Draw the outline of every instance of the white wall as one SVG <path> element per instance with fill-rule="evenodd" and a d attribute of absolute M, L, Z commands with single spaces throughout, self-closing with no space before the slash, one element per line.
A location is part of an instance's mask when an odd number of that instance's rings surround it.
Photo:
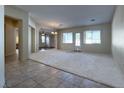
<path fill-rule="evenodd" d="M 28 13 L 24 11 L 13 6 L 5 6 L 5 15 L 7 16 L 21 20 L 22 20 L 22 28 L 20 32 L 19 30 L 19 37 L 20 35 L 19 42 L 21 46 L 19 47 L 21 47 L 19 53 L 20 51 L 20 59 L 23 60 L 27 59 L 28 57 Z"/>
<path fill-rule="evenodd" d="M 36 25 L 36 51 L 39 51 L 39 31 L 41 27 L 41 25 L 37 24 Z"/>
<path fill-rule="evenodd" d="M 32 45 L 32 39 L 31 41 L 32 37 L 32 28 L 34 28 L 35 33 L 34 31 L 35 38 L 34 38 L 36 42 L 36 25 L 36 24 L 34 20 L 29 16 L 29 24 L 28 22 L 29 26 L 28 29 L 29 27 L 28 32 L 28 43 L 29 49 L 28 47 L 29 51 L 29 55 L 30 55 L 32 50 L 31 51 Z M 35 41 L 34 43 L 34 47 L 35 47 L 34 51 L 36 51 L 36 43 Z"/>
<path fill-rule="evenodd" d="M 30 57 L 31 52 L 31 27 L 29 27 L 28 36 L 28 43 L 29 49 L 28 47 L 29 53 L 28 51 Z"/>
<path fill-rule="evenodd" d="M 99 24 L 101 25 L 86 26 L 82 27 L 78 27 L 66 29 L 61 30 L 57 31 L 59 32 L 58 40 L 59 38 L 58 44 L 59 42 L 59 49 L 70 50 L 74 50 L 75 46 L 74 48 L 74 33 L 73 36 L 73 43 L 71 44 L 66 44 L 62 43 L 62 33 L 65 32 L 71 32 L 75 33 L 76 32 L 80 32 L 81 34 L 81 47 L 82 51 L 86 52 L 90 52 L 105 53 L 111 53 L 111 25 L 109 24 Z M 87 44 L 83 43 L 84 41 L 84 36 L 83 38 L 84 31 L 85 31 L 87 30 L 101 30 L 101 43 L 100 45 L 96 44 Z"/>
<path fill-rule="evenodd" d="M 33 19 L 33 18 L 29 16 L 29 26 L 30 26 L 36 29 L 36 23 Z"/>
<path fill-rule="evenodd" d="M 29 16 L 29 26 L 30 26 L 34 28 L 35 30 L 35 52 L 39 51 L 39 31 L 41 27 L 40 25 Z M 31 28 L 29 27 L 29 45 L 31 45 L 31 40 L 30 42 L 31 36 L 30 38 L 31 34 L 31 31 L 30 33 Z M 31 51 L 30 47 L 29 50 Z"/>
<path fill-rule="evenodd" d="M 123 73 L 124 73 L 124 6 L 117 6 L 113 19 L 112 28 L 112 50 L 113 56 L 117 63 L 120 67 Z"/>
<path fill-rule="evenodd" d="M 5 83 L 5 79 L 4 74 L 5 73 L 4 70 L 4 6 L 1 6 L 0 4 L 0 49 L 1 47 L 0 52 L 0 87 L 3 87 Z"/>

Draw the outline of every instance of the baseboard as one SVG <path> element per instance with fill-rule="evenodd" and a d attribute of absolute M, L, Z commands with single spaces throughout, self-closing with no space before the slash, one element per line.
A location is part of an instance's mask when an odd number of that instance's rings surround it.
<path fill-rule="evenodd" d="M 3 87 L 3 88 L 7 88 L 6 83 Z"/>
<path fill-rule="evenodd" d="M 7 56 L 15 55 L 17 53 L 15 52 L 11 53 L 9 53 L 4 56 L 8 57 Z"/>
<path fill-rule="evenodd" d="M 5 82 L 2 83 L 4 84 L 0 84 L 0 88 L 4 88 L 5 86 Z"/>

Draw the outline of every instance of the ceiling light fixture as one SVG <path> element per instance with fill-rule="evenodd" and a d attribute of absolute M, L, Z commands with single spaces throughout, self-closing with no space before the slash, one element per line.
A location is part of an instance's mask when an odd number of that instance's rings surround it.
<path fill-rule="evenodd" d="M 59 24 L 59 27 L 62 27 L 63 25 L 64 24 Z"/>
<path fill-rule="evenodd" d="M 45 35 L 43 32 L 42 35 Z"/>
<path fill-rule="evenodd" d="M 56 35 L 59 33 L 57 32 L 51 32 L 51 34 Z"/>
<path fill-rule="evenodd" d="M 59 33 L 55 32 L 53 33 L 56 35 Z"/>
<path fill-rule="evenodd" d="M 51 34 L 54 34 L 54 32 L 51 32 Z"/>
<path fill-rule="evenodd" d="M 41 32 L 41 35 L 45 35 L 45 32 L 43 28 L 42 29 L 41 27 L 39 31 Z"/>
<path fill-rule="evenodd" d="M 94 20 L 96 19 L 91 19 L 92 22 L 96 21 Z"/>

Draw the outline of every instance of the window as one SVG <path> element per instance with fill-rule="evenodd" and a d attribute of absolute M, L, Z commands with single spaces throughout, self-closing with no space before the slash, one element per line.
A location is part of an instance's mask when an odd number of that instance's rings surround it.
<path fill-rule="evenodd" d="M 63 43 L 72 43 L 73 42 L 72 33 L 73 32 L 69 32 L 67 33 L 63 33 Z"/>
<path fill-rule="evenodd" d="M 85 34 L 85 39 L 84 39 L 86 44 L 100 44 L 101 42 L 101 31 L 99 30 L 95 30 L 97 31 L 86 31 Z"/>
<path fill-rule="evenodd" d="M 49 40 L 49 36 L 46 36 L 46 43 L 49 47 L 50 41 Z"/>
<path fill-rule="evenodd" d="M 80 33 L 75 33 L 75 46 L 80 46 Z"/>
<path fill-rule="evenodd" d="M 45 43 L 45 35 L 42 35 L 41 37 L 42 43 Z"/>

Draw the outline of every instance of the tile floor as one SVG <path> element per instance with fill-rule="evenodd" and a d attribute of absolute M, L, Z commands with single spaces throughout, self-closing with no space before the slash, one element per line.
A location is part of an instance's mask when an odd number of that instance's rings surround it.
<path fill-rule="evenodd" d="M 6 87 L 9 88 L 108 88 L 111 86 L 104 85 L 85 78 L 74 75 L 57 69 L 50 67 L 34 61 L 30 60 L 28 60 L 21 62 L 17 59 L 16 55 L 12 56 L 6 57 L 5 67 L 6 79 Z"/>

